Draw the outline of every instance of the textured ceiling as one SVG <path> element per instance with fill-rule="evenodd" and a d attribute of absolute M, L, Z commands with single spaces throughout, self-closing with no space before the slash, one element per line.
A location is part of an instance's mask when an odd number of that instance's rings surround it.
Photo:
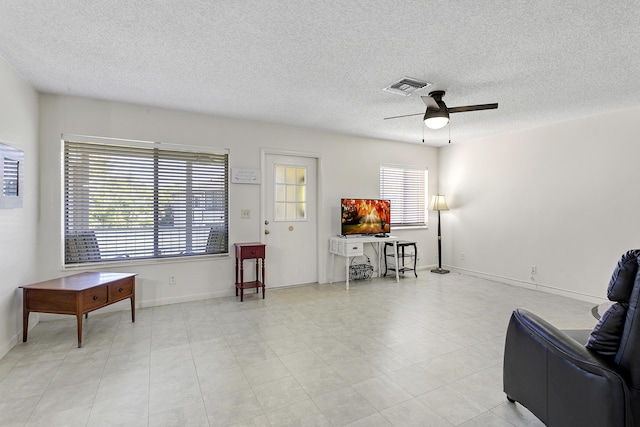
<path fill-rule="evenodd" d="M 39 91 L 84 96 L 334 131 L 341 133 L 419 143 L 425 138 L 425 143 L 436 146 L 447 144 L 450 130 L 452 142 L 457 142 L 640 105 L 640 5 L 635 1 L 551 0 L 512 2 L 481 0 L 436 1 L 330 0 L 254 0 L 162 1 L 0 0 L 0 55 Z M 450 127 L 435 131 L 423 127 L 420 116 L 384 121 L 384 117 L 423 112 L 425 107 L 419 97 L 433 90 L 445 90 L 447 106 L 499 102 L 499 110 L 453 114 Z M 407 75 L 433 84 L 406 98 L 381 89 Z"/>

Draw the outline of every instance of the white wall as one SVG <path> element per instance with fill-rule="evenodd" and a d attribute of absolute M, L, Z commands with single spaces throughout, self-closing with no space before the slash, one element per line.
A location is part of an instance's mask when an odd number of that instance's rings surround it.
<path fill-rule="evenodd" d="M 328 237 L 340 232 L 340 214 L 339 205 L 341 197 L 379 197 L 379 166 L 381 162 L 426 167 L 430 169 L 429 193 L 437 191 L 437 149 L 423 145 L 359 138 L 316 131 L 143 106 L 72 97 L 42 94 L 41 99 L 41 155 L 43 159 L 41 167 L 41 202 L 42 208 L 39 251 L 39 272 L 42 277 L 57 277 L 71 273 L 61 270 L 61 133 L 156 141 L 166 143 L 230 148 L 230 167 L 260 169 L 260 149 L 266 148 L 319 154 L 323 173 L 319 178 L 323 198 L 319 202 L 319 237 L 323 246 L 319 254 L 320 282 L 327 283 L 329 274 Z M 129 271 L 139 273 L 136 299 L 142 306 L 157 305 L 208 297 L 234 295 L 234 257 L 205 261 L 175 261 L 111 268 L 116 271 Z M 247 241 L 260 241 L 260 185 L 230 184 L 230 242 Z M 422 229 L 393 233 L 403 238 L 416 240 L 423 254 L 420 265 L 429 266 L 437 263 L 435 231 Z M 240 209 L 251 209 L 252 220 L 240 219 Z M 336 280 L 344 278 L 344 269 L 336 267 Z M 177 285 L 169 286 L 169 275 L 176 276 Z M 120 307 L 126 309 L 126 300 Z"/>
<path fill-rule="evenodd" d="M 471 273 L 588 300 L 604 299 L 610 275 L 620 255 L 628 249 L 640 247 L 640 198 L 636 189 L 640 154 L 640 108 L 448 146 L 440 150 L 440 189 L 446 195 L 451 211 L 443 213 L 443 263 Z M 531 276 L 530 267 L 536 265 L 538 273 Z"/>
<path fill-rule="evenodd" d="M 24 192 L 23 207 L 14 209 L 0 209 L 0 357 L 7 353 L 17 340 L 21 340 L 22 322 L 22 295 L 17 286 L 32 282 L 36 276 L 37 264 L 35 255 L 37 244 L 38 194 L 38 94 L 0 57 L 0 91 L 2 98 L 0 105 L 0 142 L 24 151 Z"/>

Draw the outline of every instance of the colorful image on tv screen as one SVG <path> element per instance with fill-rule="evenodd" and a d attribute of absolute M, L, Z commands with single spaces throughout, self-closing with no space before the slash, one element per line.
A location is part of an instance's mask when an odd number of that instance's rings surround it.
<path fill-rule="evenodd" d="M 342 226 L 341 230 L 343 235 L 356 234 L 369 234 L 390 233 L 390 204 L 388 200 L 370 199 L 342 199 Z"/>

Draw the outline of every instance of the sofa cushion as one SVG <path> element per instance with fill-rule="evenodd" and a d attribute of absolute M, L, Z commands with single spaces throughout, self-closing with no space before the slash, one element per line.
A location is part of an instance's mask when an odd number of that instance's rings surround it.
<path fill-rule="evenodd" d="M 640 250 L 634 249 L 636 250 L 630 250 L 623 254 L 613 273 L 608 287 L 607 296 L 610 301 L 628 302 L 634 283 L 638 269 L 638 256 L 640 256 Z"/>
<path fill-rule="evenodd" d="M 587 343 L 586 347 L 604 356 L 615 356 L 618 350 L 624 326 L 628 305 L 625 303 L 616 303 L 611 306 L 602 316 L 600 320 L 591 333 Z"/>

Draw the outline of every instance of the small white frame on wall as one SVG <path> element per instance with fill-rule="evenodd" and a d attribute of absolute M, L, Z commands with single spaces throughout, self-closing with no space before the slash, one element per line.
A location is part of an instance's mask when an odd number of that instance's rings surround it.
<path fill-rule="evenodd" d="M 261 182 L 260 169 L 236 168 L 231 168 L 231 183 L 250 184 L 260 184 Z"/>
<path fill-rule="evenodd" d="M 23 203 L 24 181 L 24 152 L 1 142 L 0 143 L 0 181 L 2 185 L 0 193 L 0 209 L 22 208 Z"/>

